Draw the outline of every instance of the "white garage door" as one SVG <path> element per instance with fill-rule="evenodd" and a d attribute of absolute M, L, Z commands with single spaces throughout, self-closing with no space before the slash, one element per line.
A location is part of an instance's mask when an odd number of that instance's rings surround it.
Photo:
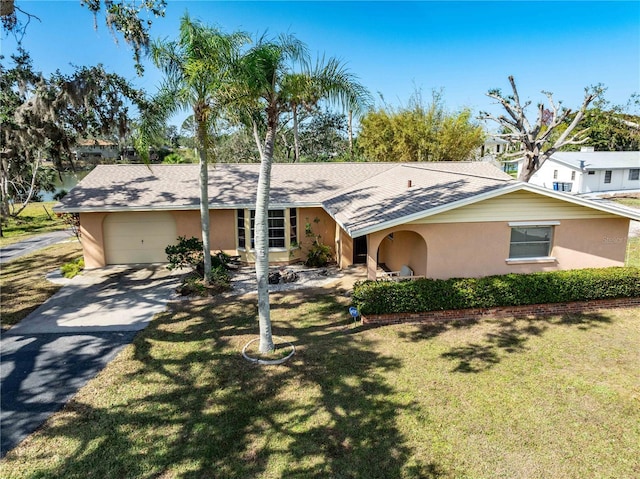
<path fill-rule="evenodd" d="M 125 213 L 111 213 L 105 219 L 103 224 L 106 264 L 123 264 L 167 262 L 167 257 L 165 251 L 167 245 L 176 243 L 177 236 L 175 222 L 171 213 L 163 212 L 129 212 Z"/>

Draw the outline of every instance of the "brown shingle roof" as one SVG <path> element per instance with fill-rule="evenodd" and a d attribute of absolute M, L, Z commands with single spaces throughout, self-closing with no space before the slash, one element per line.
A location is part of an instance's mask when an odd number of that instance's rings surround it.
<path fill-rule="evenodd" d="M 376 225 L 422 212 L 497 189 L 513 182 L 511 177 L 488 163 L 480 162 L 460 162 L 456 163 L 420 163 L 398 164 L 392 169 L 361 182 L 327 199 L 322 205 L 352 234 L 358 235 L 358 231 L 370 228 Z"/>
<path fill-rule="evenodd" d="M 488 163 L 476 162 L 458 162 L 452 163 L 333 163 L 274 164 L 272 170 L 270 206 L 321 205 L 352 234 L 370 227 L 499 188 L 513 182 L 512 178 Z M 99 165 L 66 195 L 57 211 L 107 211 L 168 209 L 195 209 L 199 207 L 198 165 Z M 227 208 L 248 207 L 254 204 L 260 164 L 219 164 L 209 169 L 209 203 L 211 208 Z M 412 186 L 406 187 L 410 179 Z"/>

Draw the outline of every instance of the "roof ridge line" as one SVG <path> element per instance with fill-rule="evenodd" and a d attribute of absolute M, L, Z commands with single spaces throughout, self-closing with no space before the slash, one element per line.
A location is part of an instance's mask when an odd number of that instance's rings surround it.
<path fill-rule="evenodd" d="M 509 182 L 515 180 L 512 178 L 500 178 L 483 175 L 474 174 L 463 172 L 457 172 L 445 171 L 432 168 L 424 167 L 413 166 L 413 165 L 402 164 L 398 166 L 405 166 L 417 169 L 424 169 L 430 171 L 436 171 L 442 173 L 472 177 L 478 178 L 489 179 L 498 181 Z M 475 162 L 469 161 L 463 163 L 482 163 L 480 162 Z"/>

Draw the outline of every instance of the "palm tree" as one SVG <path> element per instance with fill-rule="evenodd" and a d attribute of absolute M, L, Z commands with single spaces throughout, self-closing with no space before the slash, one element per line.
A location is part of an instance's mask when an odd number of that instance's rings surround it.
<path fill-rule="evenodd" d="M 248 114 L 244 118 L 250 118 L 261 161 L 255 212 L 255 246 L 260 336 L 259 351 L 265 353 L 274 350 L 271 328 L 268 283 L 269 250 L 268 231 L 268 216 L 271 173 L 277 129 L 280 115 L 288 111 L 293 101 L 291 92 L 295 87 L 307 93 L 316 102 L 323 98 L 337 100 L 349 104 L 355 92 L 364 92 L 364 88 L 352 82 L 353 78 L 338 61 L 331 60 L 324 66 L 312 69 L 308 67 L 308 55 L 306 46 L 294 37 L 289 35 L 282 35 L 275 40 L 269 41 L 262 38 L 244 55 L 238 84 L 243 94 L 241 105 Z M 265 120 L 266 128 L 264 139 L 260 137 L 259 120 Z M 294 68 L 301 65 L 302 72 L 295 72 Z"/>
<path fill-rule="evenodd" d="M 209 232 L 208 169 L 208 158 L 211 154 L 212 131 L 218 117 L 229 102 L 231 79 L 238 59 L 241 46 L 249 42 L 249 38 L 243 33 L 225 34 L 216 29 L 191 20 L 186 14 L 181 20 L 178 41 L 156 41 L 151 44 L 150 53 L 153 63 L 164 73 L 164 79 L 157 96 L 153 99 L 151 111 L 143 116 L 138 147 L 143 155 L 147 155 L 149 141 L 163 129 L 169 117 L 179 111 L 191 110 L 195 126 L 196 148 L 199 161 L 200 210 L 204 260 L 204 282 L 208 283 L 211 270 L 211 258 Z"/>
<path fill-rule="evenodd" d="M 373 104 L 373 99 L 368 90 L 359 83 L 357 77 L 347 70 L 346 66 L 336 58 L 330 58 L 327 62 L 323 57 L 318 59 L 314 66 L 309 62 L 303 62 L 301 73 L 292 73 L 283 80 L 283 96 L 292 113 L 294 140 L 294 162 L 299 160 L 300 155 L 298 129 L 299 130 L 298 111 L 301 107 L 311 112 L 323 98 L 332 103 L 336 103 L 349 112 L 349 141 L 351 153 L 353 154 L 352 127 L 352 112 L 362 113 L 368 110 Z"/>

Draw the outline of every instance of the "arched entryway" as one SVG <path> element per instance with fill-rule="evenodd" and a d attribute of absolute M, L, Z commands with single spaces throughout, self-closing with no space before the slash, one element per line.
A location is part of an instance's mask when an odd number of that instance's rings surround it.
<path fill-rule="evenodd" d="M 402 267 L 406 265 L 413 271 L 414 275 L 427 276 L 427 246 L 426 242 L 422 236 L 414 231 L 401 230 L 399 231 L 394 231 L 383 238 L 378 247 L 377 255 L 378 265 L 382 266 L 391 271 L 399 271 Z"/>

